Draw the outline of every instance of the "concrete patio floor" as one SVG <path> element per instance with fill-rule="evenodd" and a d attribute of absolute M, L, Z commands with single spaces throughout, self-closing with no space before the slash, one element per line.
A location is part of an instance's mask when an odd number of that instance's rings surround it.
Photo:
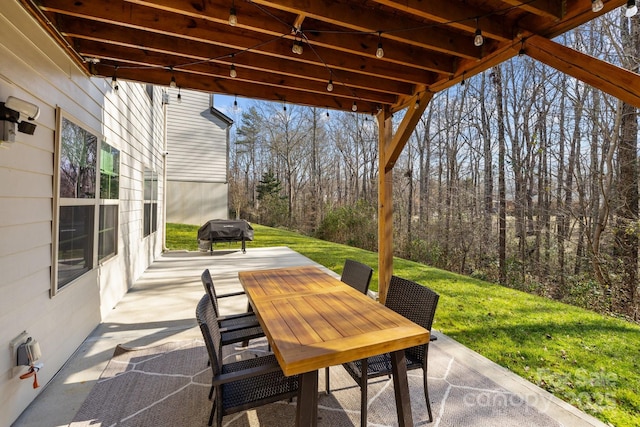
<path fill-rule="evenodd" d="M 215 250 L 213 254 L 192 252 L 167 252 L 154 262 L 103 323 L 99 325 L 78 349 L 75 354 L 12 426 L 19 427 L 65 426 L 69 424 L 109 361 L 117 344 L 122 344 L 129 347 L 146 346 L 167 342 L 202 338 L 194 317 L 195 307 L 204 292 L 199 275 L 208 267 L 221 294 L 240 289 L 237 271 L 314 264 L 311 260 L 285 247 L 275 248 L 248 248 L 245 255 L 240 251 Z M 494 401 L 477 398 L 483 395 L 483 384 L 498 384 L 501 395 L 516 397 L 518 402 L 525 402 L 534 412 L 554 421 L 555 426 L 595 426 L 606 427 L 603 423 L 560 400 L 538 387 L 461 345 L 435 330 L 438 339 L 430 344 L 429 357 L 429 381 L 434 419 L 432 425 L 420 421 L 419 425 L 504 426 L 504 400 Z M 246 298 L 229 298 L 222 301 L 221 311 L 230 313 L 246 310 Z M 457 382 L 447 376 L 453 364 L 462 368 L 466 375 Z M 457 408 L 447 400 L 456 393 L 464 393 L 465 408 Z M 331 374 L 334 385 L 334 376 L 348 376 L 341 367 L 332 367 Z M 525 424 L 536 426 L 535 414 Z M 480 423 L 477 416 L 469 418 L 470 411 L 482 416 Z M 420 387 L 410 393 L 420 396 L 422 392 Z M 321 372 L 319 388 L 323 389 L 324 380 Z M 424 417 L 416 416 L 414 407 L 414 419 L 419 420 Z M 326 271 L 335 276 L 333 272 L 321 266 Z M 353 393 L 360 393 L 356 386 Z"/>

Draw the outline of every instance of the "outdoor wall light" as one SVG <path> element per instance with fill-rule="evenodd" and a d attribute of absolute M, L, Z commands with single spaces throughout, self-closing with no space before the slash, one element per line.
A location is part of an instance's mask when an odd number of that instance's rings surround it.
<path fill-rule="evenodd" d="M 39 106 L 12 96 L 9 96 L 4 103 L 0 102 L 0 121 L 2 121 L 2 131 L 0 135 L 1 140 L 5 142 L 15 142 L 16 129 L 20 132 L 33 135 L 37 125 L 29 122 L 38 119 L 40 111 Z"/>

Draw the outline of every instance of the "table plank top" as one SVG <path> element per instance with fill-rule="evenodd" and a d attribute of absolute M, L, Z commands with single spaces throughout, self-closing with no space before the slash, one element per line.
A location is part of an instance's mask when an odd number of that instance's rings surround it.
<path fill-rule="evenodd" d="M 429 331 L 412 322 L 314 266 L 297 267 L 240 272 L 239 277 L 242 284 L 285 375 L 299 374 L 342 363 L 423 344 L 429 342 Z"/>

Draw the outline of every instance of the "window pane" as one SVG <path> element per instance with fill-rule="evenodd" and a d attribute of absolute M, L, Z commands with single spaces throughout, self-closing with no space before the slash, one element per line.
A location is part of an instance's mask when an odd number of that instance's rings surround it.
<path fill-rule="evenodd" d="M 62 118 L 61 141 L 60 174 L 60 197 L 67 198 L 94 198 L 96 194 L 96 183 L 97 137 L 69 120 Z"/>
<path fill-rule="evenodd" d="M 157 208 L 158 204 L 156 203 L 152 203 L 151 206 L 151 232 L 155 232 L 157 229 Z"/>
<path fill-rule="evenodd" d="M 101 145 L 100 170 L 100 199 L 119 199 L 119 160 L 120 152 L 103 141 Z"/>
<path fill-rule="evenodd" d="M 93 267 L 93 246 L 94 206 L 62 206 L 60 209 L 60 217 L 58 251 L 58 290 Z"/>
<path fill-rule="evenodd" d="M 117 253 L 118 218 L 118 205 L 100 205 L 99 226 L 98 259 L 101 260 L 114 255 Z"/>
<path fill-rule="evenodd" d="M 143 232 L 143 234 L 146 238 L 151 232 L 151 203 L 145 203 L 144 206 Z"/>
<path fill-rule="evenodd" d="M 145 168 L 144 175 L 144 215 L 143 234 L 145 237 L 157 230 L 157 210 L 158 188 L 158 174 L 150 169 Z"/>
<path fill-rule="evenodd" d="M 153 188 L 152 190 L 153 182 L 153 171 L 145 168 L 144 175 L 144 201 L 148 201 L 152 200 L 153 196 Z"/>

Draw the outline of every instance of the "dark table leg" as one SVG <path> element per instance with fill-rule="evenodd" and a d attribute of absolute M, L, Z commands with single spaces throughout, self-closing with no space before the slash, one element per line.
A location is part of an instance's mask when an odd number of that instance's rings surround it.
<path fill-rule="evenodd" d="M 300 375 L 296 416 L 296 427 L 317 427 L 318 371 L 317 371 L 308 372 Z"/>
<path fill-rule="evenodd" d="M 405 354 L 404 350 L 400 350 L 391 353 L 392 370 L 398 419 L 399 427 L 413 427 L 412 413 L 411 408 L 406 366 Z"/>

